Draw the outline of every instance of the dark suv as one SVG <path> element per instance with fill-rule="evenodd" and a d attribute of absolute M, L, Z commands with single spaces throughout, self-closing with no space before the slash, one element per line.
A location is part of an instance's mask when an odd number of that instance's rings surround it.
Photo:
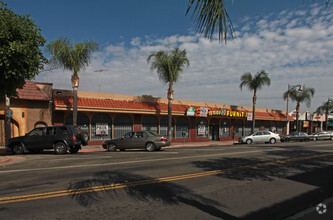
<path fill-rule="evenodd" d="M 67 125 L 65 126 L 59 126 L 39 127 L 32 130 L 24 136 L 14 137 L 16 138 L 10 138 L 8 142 L 8 148 L 15 154 L 22 154 L 28 151 L 34 153 L 40 152 L 45 149 L 54 149 L 56 154 L 64 154 L 68 151 L 71 153 L 77 153 L 81 149 L 81 145 L 87 145 L 88 141 L 88 137 L 87 133 L 71 125 Z"/>

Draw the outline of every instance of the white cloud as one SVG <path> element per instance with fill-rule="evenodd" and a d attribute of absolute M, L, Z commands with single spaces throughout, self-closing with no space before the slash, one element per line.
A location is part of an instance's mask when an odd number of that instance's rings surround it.
<path fill-rule="evenodd" d="M 287 11 L 257 19 L 253 18 L 245 18 L 235 25 L 238 29 L 236 41 L 228 41 L 227 45 L 219 44 L 217 39 L 212 41 L 201 38 L 196 34 L 167 36 L 163 38 L 147 36 L 143 39 L 138 37 L 133 38 L 130 43 L 132 47 L 126 47 L 126 43 L 114 45 L 108 45 L 95 55 L 89 68 L 79 73 L 81 78 L 79 91 L 97 91 L 120 94 L 140 95 L 149 94 L 158 97 L 166 97 L 167 86 L 159 81 L 156 71 L 151 73 L 147 58 L 150 54 L 159 50 L 165 50 L 167 45 L 178 46 L 182 49 L 186 49 L 190 62 L 190 67 L 184 69 L 184 73 L 181 80 L 175 84 L 175 98 L 197 101 L 248 106 L 252 106 L 252 93 L 246 89 L 239 90 L 240 76 L 246 72 L 255 73 L 263 69 L 267 71 L 272 81 L 269 88 L 265 87 L 258 92 L 257 107 L 285 110 L 287 104 L 282 98 L 283 92 L 287 90 L 288 85 L 303 84 L 315 88 L 317 93 L 313 99 L 310 111 L 314 111 L 316 107 L 333 95 L 331 84 L 333 80 L 332 68 L 333 70 L 333 30 L 332 26 L 333 16 L 323 7 L 315 7 L 311 10 Z M 71 89 L 70 77 L 71 73 L 59 71 L 40 75 L 36 80 L 52 82 L 55 88 Z M 302 111 L 308 110 L 305 105 L 301 105 Z M 93 72 L 102 68 L 103 72 Z M 291 102 L 290 109 L 296 104 Z"/>

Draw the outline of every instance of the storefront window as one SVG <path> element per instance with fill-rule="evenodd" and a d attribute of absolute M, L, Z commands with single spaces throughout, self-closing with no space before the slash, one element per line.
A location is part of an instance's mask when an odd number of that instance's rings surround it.
<path fill-rule="evenodd" d="M 142 123 L 142 130 L 145 131 L 150 131 L 155 133 L 158 134 L 158 120 L 155 116 L 147 115 L 149 116 L 144 116 Z"/>
<path fill-rule="evenodd" d="M 88 133 L 89 137 L 90 135 L 89 124 L 90 124 L 88 116 L 81 112 L 78 112 L 77 117 L 77 126 L 82 130 Z M 66 117 L 65 125 L 73 125 L 73 114 L 71 114 Z M 89 139 L 91 139 L 90 137 Z"/>
<path fill-rule="evenodd" d="M 243 121 L 241 120 L 236 120 L 235 123 L 235 137 L 239 137 L 243 136 Z"/>
<path fill-rule="evenodd" d="M 104 113 L 97 113 L 92 117 L 91 126 L 91 140 L 109 140 L 111 139 L 112 131 L 112 120 L 110 116 L 108 114 Z"/>
<path fill-rule="evenodd" d="M 278 131 L 277 126 L 277 122 L 273 121 L 271 124 L 271 131 L 275 133 L 277 133 L 277 129 Z"/>
<path fill-rule="evenodd" d="M 130 116 L 126 115 L 119 115 L 115 118 L 114 125 L 114 138 L 120 138 L 125 134 L 129 132 L 133 131 L 133 122 Z"/>
<path fill-rule="evenodd" d="M 189 136 L 189 120 L 185 117 L 179 117 L 178 119 L 177 117 L 176 124 L 176 138 L 188 138 Z"/>
<path fill-rule="evenodd" d="M 160 123 L 160 134 L 163 135 L 167 135 L 168 127 L 168 116 L 165 116 L 161 118 Z M 175 136 L 174 135 L 174 128 L 175 122 L 173 118 L 172 119 L 171 134 L 171 135 L 174 139 Z"/>
<path fill-rule="evenodd" d="M 245 136 L 247 136 L 253 133 L 251 131 L 252 129 L 252 121 L 246 121 L 245 124 Z"/>
<path fill-rule="evenodd" d="M 261 121 L 255 121 L 255 131 L 260 131 L 261 123 Z"/>
<path fill-rule="evenodd" d="M 196 121 L 196 136 L 199 137 L 208 137 L 208 121 L 204 118 L 198 118 Z"/>
<path fill-rule="evenodd" d="M 222 119 L 221 124 L 221 137 L 230 137 L 230 121 L 227 119 Z"/>
<path fill-rule="evenodd" d="M 270 121 L 265 121 L 264 124 L 264 129 L 265 131 L 269 131 L 271 129 L 271 125 Z"/>
<path fill-rule="evenodd" d="M 284 125 L 286 125 L 282 122 L 279 122 L 277 123 L 278 129 L 277 128 L 278 134 L 283 135 L 284 135 L 283 131 L 284 133 Z"/>

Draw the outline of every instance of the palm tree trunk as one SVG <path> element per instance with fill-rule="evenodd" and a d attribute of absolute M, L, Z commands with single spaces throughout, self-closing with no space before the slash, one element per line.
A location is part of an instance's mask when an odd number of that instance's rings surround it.
<path fill-rule="evenodd" d="M 300 105 L 301 104 L 297 103 L 296 110 L 296 128 L 298 133 L 300 131 L 299 126 L 299 115 Z"/>
<path fill-rule="evenodd" d="M 172 135 L 171 137 L 172 120 L 172 108 L 173 92 L 173 82 L 169 82 L 168 97 L 168 138 L 171 142 Z"/>
<path fill-rule="evenodd" d="M 77 74 L 78 73 L 74 73 L 72 76 L 72 80 L 73 94 L 73 126 L 77 126 L 77 101 L 78 99 L 77 92 L 79 85 L 79 78 Z"/>
<path fill-rule="evenodd" d="M 251 133 L 253 133 L 255 129 L 255 115 L 256 101 L 257 99 L 256 92 L 254 92 L 253 100 L 253 104 L 252 119 L 252 129 Z"/>

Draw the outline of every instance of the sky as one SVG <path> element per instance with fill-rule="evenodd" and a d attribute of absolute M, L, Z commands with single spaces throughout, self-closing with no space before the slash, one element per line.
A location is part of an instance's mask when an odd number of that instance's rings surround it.
<path fill-rule="evenodd" d="M 125 1 L 113 0 L 5 0 L 7 7 L 12 9 L 15 13 L 23 15 L 28 14 L 41 29 L 42 36 L 46 38 L 48 43 L 60 37 L 67 37 L 78 43 L 87 40 L 92 40 L 99 44 L 99 51 L 95 52 L 88 67 L 79 73 L 80 81 L 79 91 L 86 91 L 133 95 L 150 95 L 166 99 L 168 86 L 159 80 L 156 71 L 152 71 L 146 57 L 160 50 L 166 50 L 167 46 L 185 49 L 191 66 L 184 68 L 181 79 L 174 85 L 175 99 L 251 107 L 253 92 L 246 88 L 240 89 L 241 75 L 248 72 L 254 74 L 262 70 L 266 71 L 271 80 L 271 85 L 258 91 L 257 107 L 286 110 L 286 101 L 281 97 L 290 85 L 303 85 L 316 89 L 309 109 L 305 104 L 301 104 L 301 112 L 309 111 L 313 112 L 329 98 L 333 98 L 332 82 L 333 78 L 333 12 L 333 5 L 326 6 L 323 1 L 301 0 L 283 0 L 277 1 L 269 0 L 226 0 L 227 8 L 236 32 L 236 39 L 228 38 L 227 43 L 220 43 L 216 37 L 211 42 L 197 33 L 190 13 L 186 17 L 187 0 L 129 0 Z M 56 69 L 51 71 L 41 72 L 35 79 L 36 81 L 53 83 L 54 88 L 71 90 L 71 72 Z M 289 111 L 296 107 L 296 103 L 289 101 Z M 44 55 L 49 59 L 49 53 Z"/>

